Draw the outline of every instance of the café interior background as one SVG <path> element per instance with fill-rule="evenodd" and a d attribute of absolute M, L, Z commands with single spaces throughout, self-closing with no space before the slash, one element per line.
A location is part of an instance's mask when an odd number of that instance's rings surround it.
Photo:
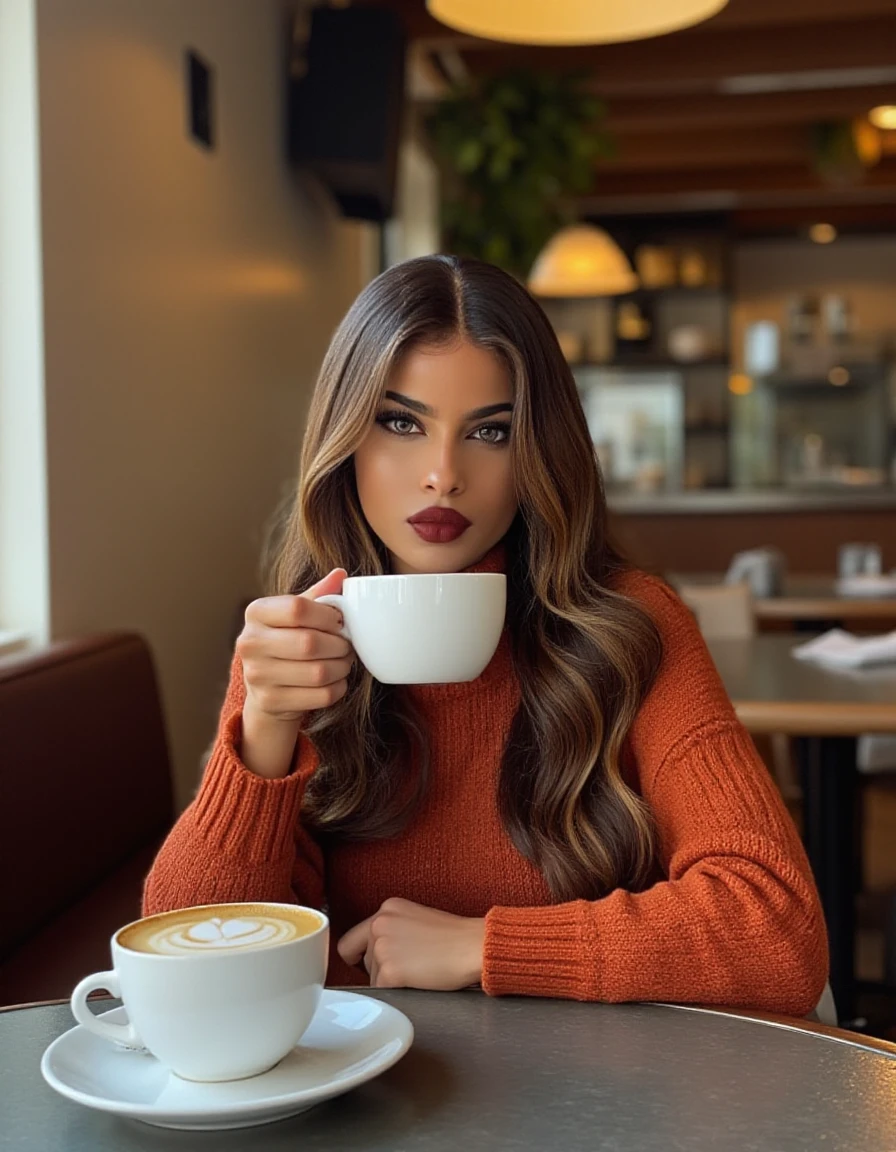
<path fill-rule="evenodd" d="M 896 332 L 896 130 L 877 131 L 877 157 L 856 164 L 856 125 L 873 106 L 896 103 L 896 5 L 885 0 L 734 1 L 703 27 L 653 40 L 588 49 L 530 51 L 466 40 L 435 23 L 413 0 L 390 0 L 409 36 L 394 218 L 384 225 L 345 218 L 322 180 L 290 162 L 284 147 L 285 77 L 310 7 L 269 0 L 0 0 L 0 629 L 40 640 L 124 628 L 146 635 L 158 665 L 180 803 L 193 793 L 220 701 L 240 605 L 259 592 L 259 555 L 272 512 L 293 484 L 308 395 L 332 329 L 362 286 L 389 262 L 440 249 L 440 171 L 421 124 L 452 80 L 514 66 L 552 69 L 594 65 L 589 85 L 605 104 L 602 126 L 614 147 L 595 161 L 593 186 L 576 198 L 575 215 L 614 236 L 641 280 L 634 295 L 547 305 L 576 373 L 617 511 L 754 492 L 783 492 L 794 500 L 858 494 L 879 502 L 896 483 L 893 360 Z M 191 50 L 211 67 L 214 144 L 202 146 L 187 131 L 185 54 Z M 823 173 L 811 148 L 820 121 L 847 128 L 847 168 Z"/>

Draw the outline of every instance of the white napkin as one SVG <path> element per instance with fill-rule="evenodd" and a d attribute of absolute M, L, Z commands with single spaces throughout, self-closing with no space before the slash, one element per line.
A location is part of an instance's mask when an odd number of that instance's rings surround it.
<path fill-rule="evenodd" d="M 814 660 L 834 667 L 854 668 L 877 664 L 896 662 L 896 630 L 880 636 L 858 637 L 841 629 L 835 628 L 808 642 L 796 647 L 792 651 L 796 658 Z"/>

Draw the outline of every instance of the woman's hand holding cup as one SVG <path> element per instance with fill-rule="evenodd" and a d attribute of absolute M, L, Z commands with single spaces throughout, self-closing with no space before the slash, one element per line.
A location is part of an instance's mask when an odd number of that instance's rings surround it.
<path fill-rule="evenodd" d="M 342 569 L 336 569 L 302 594 L 261 598 L 252 602 L 246 610 L 244 628 L 235 645 L 242 662 L 246 694 L 243 715 L 242 761 L 252 772 L 269 778 L 284 777 L 290 769 L 301 717 L 307 712 L 331 706 L 346 694 L 348 677 L 354 662 L 354 652 L 349 642 L 341 635 L 342 615 L 332 606 L 315 603 L 318 596 L 340 592 L 347 573 Z"/>

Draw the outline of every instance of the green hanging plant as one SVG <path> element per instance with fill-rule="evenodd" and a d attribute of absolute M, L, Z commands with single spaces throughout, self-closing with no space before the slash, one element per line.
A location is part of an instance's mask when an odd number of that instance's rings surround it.
<path fill-rule="evenodd" d="M 810 147 L 814 169 L 825 182 L 832 184 L 853 184 L 861 181 L 867 168 L 874 166 L 880 158 L 880 134 L 867 120 L 858 119 L 851 121 L 818 122 L 810 127 Z"/>
<path fill-rule="evenodd" d="M 613 154 L 612 141 L 600 123 L 605 111 L 603 103 L 585 90 L 585 76 L 516 71 L 454 87 L 426 119 L 426 128 L 442 173 L 441 203 L 443 240 L 446 250 L 487 260 L 524 279 L 545 242 L 560 228 L 576 219 L 572 198 L 592 191 L 597 158 Z"/>

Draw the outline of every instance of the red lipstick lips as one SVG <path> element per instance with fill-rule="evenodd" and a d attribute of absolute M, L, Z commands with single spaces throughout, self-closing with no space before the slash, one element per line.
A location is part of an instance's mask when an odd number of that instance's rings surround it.
<path fill-rule="evenodd" d="M 453 509 L 432 506 L 408 518 L 408 522 L 422 539 L 430 543 L 449 543 L 460 537 L 470 525 L 470 521 Z"/>

